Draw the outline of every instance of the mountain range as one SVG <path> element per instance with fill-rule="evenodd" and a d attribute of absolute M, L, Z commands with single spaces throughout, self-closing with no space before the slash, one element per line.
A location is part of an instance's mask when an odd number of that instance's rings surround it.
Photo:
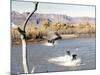
<path fill-rule="evenodd" d="M 64 23 L 78 24 L 80 23 L 83 22 L 81 23 L 88 22 L 92 25 L 95 25 L 95 18 L 91 17 L 72 17 L 67 15 L 55 14 L 46 14 L 36 13 L 33 15 L 32 16 L 29 20 L 28 23 L 28 25 L 33 25 L 31 24 L 38 25 L 42 25 L 40 24 L 44 21 L 48 21 L 54 23 L 59 23 L 57 22 Z M 24 22 L 26 18 L 29 14 L 31 12 L 26 12 L 20 13 L 16 11 L 12 11 L 11 14 L 11 23 L 13 23 L 17 25 L 23 25 Z"/>

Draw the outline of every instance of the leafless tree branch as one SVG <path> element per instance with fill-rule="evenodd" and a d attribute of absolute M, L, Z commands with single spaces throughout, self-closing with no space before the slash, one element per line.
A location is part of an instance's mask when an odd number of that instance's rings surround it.
<path fill-rule="evenodd" d="M 38 2 L 36 2 L 35 7 L 36 8 L 32 11 L 33 12 L 29 14 L 29 15 L 26 19 L 23 25 L 23 29 L 22 29 L 19 27 L 15 25 L 13 25 L 19 32 L 21 34 L 22 48 L 22 60 L 24 72 L 26 74 L 30 73 L 29 72 L 28 60 L 27 55 L 27 44 L 26 33 L 25 29 L 28 22 L 31 17 L 35 12 L 36 11 L 38 6 Z"/>
<path fill-rule="evenodd" d="M 25 20 L 23 28 L 23 31 L 25 31 L 26 26 L 30 18 L 35 12 L 36 11 L 38 6 L 38 1 L 35 5 L 35 8 L 32 13 L 30 13 L 26 20 Z"/>

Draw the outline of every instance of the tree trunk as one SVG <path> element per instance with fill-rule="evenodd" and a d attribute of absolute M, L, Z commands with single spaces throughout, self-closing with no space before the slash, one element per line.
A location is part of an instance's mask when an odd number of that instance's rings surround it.
<path fill-rule="evenodd" d="M 24 72 L 26 74 L 30 73 L 29 72 L 28 60 L 26 59 L 28 59 L 27 56 L 27 43 L 25 38 L 24 37 L 26 36 L 22 35 L 21 34 L 22 46 L 22 60 Z"/>
<path fill-rule="evenodd" d="M 38 5 L 38 1 L 37 3 L 36 1 L 35 8 L 32 13 L 30 13 L 28 17 L 26 19 L 23 25 L 23 30 L 19 28 L 18 30 L 21 34 L 22 46 L 22 60 L 24 71 L 25 74 L 28 74 L 29 72 L 28 59 L 27 55 L 28 57 L 27 52 L 27 45 L 26 32 L 25 30 L 27 23 L 32 15 L 34 14 L 37 9 Z M 32 72 L 34 72 L 34 69 L 32 69 Z M 33 66 L 33 68 L 34 68 L 34 67 Z"/>

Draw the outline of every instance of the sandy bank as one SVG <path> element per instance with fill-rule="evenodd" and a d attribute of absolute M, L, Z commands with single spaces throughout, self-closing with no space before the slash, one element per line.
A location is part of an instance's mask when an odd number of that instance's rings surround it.
<path fill-rule="evenodd" d="M 62 39 L 64 39 L 75 38 L 79 36 L 75 34 L 74 34 L 65 34 L 61 35 Z"/>

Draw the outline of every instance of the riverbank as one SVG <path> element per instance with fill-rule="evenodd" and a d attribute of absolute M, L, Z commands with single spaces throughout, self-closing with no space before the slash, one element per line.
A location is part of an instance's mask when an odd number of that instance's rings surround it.
<path fill-rule="evenodd" d="M 62 39 L 64 39 L 75 38 L 80 37 L 78 35 L 74 34 L 65 34 L 61 35 Z"/>
<path fill-rule="evenodd" d="M 92 37 L 96 37 L 96 35 L 94 34 L 89 35 L 91 34 L 79 34 L 81 35 L 77 34 L 63 34 L 61 35 L 62 39 L 66 39 L 77 38 L 85 38 L 89 37 L 87 38 Z M 31 39 L 26 41 L 29 43 L 33 43 L 32 44 L 36 43 L 40 43 L 45 41 L 47 40 L 41 39 Z M 11 42 L 12 45 L 17 45 L 21 44 L 21 40 L 17 40 L 15 41 L 16 40 L 12 41 Z"/>

